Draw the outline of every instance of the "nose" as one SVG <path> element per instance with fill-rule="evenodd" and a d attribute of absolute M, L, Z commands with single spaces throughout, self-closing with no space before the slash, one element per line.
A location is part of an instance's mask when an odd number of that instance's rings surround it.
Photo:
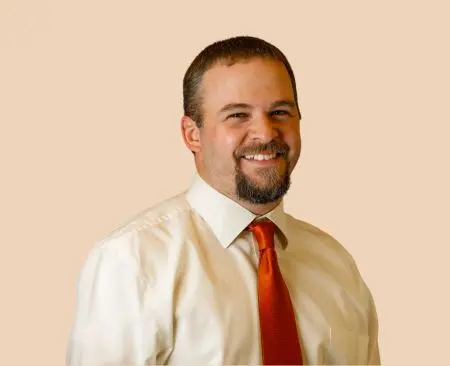
<path fill-rule="evenodd" d="M 271 141 L 275 138 L 279 136 L 279 132 L 277 127 L 274 123 L 268 116 L 262 116 L 255 119 L 252 124 L 250 134 L 252 139 L 262 141 L 260 142 L 266 143 Z"/>

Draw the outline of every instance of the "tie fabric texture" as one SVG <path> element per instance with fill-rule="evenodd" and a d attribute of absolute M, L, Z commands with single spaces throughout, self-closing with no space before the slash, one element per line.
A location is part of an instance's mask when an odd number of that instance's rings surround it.
<path fill-rule="evenodd" d="M 258 243 L 260 252 L 260 259 L 258 271 L 258 292 L 259 312 L 261 332 L 261 340 L 263 360 L 263 365 L 303 365 L 301 350 L 295 317 L 289 293 L 279 268 L 274 243 L 275 224 L 271 220 L 265 219 L 252 222 L 248 227 L 255 237 Z"/>

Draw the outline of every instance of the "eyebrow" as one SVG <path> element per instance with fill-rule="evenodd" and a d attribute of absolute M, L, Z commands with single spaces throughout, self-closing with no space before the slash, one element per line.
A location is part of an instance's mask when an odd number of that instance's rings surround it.
<path fill-rule="evenodd" d="M 298 115 L 300 120 L 302 119 L 302 116 L 300 110 L 297 108 L 296 103 L 291 100 L 279 100 L 281 101 L 276 101 L 273 103 L 272 103 L 270 107 L 271 109 L 283 106 L 285 106 L 289 107 L 298 111 Z"/>
<path fill-rule="evenodd" d="M 273 102 L 270 106 L 271 110 L 273 108 L 284 106 L 296 109 L 296 105 L 293 101 L 289 100 L 281 100 Z"/>
<path fill-rule="evenodd" d="M 251 109 L 252 107 L 251 105 L 244 103 L 231 103 L 227 104 L 223 107 L 220 109 L 219 113 L 222 113 L 227 112 L 231 110 L 239 108 L 246 109 Z"/>
<path fill-rule="evenodd" d="M 252 109 L 252 106 L 246 103 L 229 103 L 220 109 L 220 113 L 232 110 L 233 109 L 239 108 L 248 109 Z M 270 106 L 271 109 L 274 108 L 282 106 L 286 106 L 288 107 L 295 108 L 296 106 L 294 102 L 290 100 L 280 100 L 272 103 Z"/>
<path fill-rule="evenodd" d="M 232 110 L 240 108 L 243 109 L 250 109 L 254 108 L 250 105 L 246 103 L 229 103 L 224 106 L 219 110 L 219 114 L 221 114 L 225 112 L 228 112 Z M 271 109 L 284 106 L 296 109 L 296 103 L 291 100 L 279 100 L 274 102 L 270 105 L 270 109 Z"/>

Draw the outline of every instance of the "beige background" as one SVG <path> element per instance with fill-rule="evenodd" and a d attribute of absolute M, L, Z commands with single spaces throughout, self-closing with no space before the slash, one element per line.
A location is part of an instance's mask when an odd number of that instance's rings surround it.
<path fill-rule="evenodd" d="M 290 59 L 296 74 L 303 119 L 303 151 L 286 203 L 287 211 L 330 232 L 351 251 L 375 297 L 379 315 L 381 356 L 384 364 L 446 364 L 450 331 L 448 290 L 449 160 L 450 105 L 449 10 L 444 1 L 278 1 L 174 2 L 56 2 L 0 1 L 0 179 L 1 271 L 0 365 L 63 365 L 66 343 L 74 312 L 76 280 L 81 266 L 94 242 L 141 210 L 188 187 L 194 170 L 191 154 L 184 148 L 178 126 L 182 111 L 181 79 L 190 61 L 208 43 L 241 33 L 260 36 L 280 47 Z"/>

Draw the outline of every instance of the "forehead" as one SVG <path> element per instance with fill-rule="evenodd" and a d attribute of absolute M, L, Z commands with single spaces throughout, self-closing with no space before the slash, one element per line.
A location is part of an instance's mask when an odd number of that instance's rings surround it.
<path fill-rule="evenodd" d="M 219 62 L 214 65 L 204 74 L 200 91 L 205 109 L 217 109 L 228 103 L 245 103 L 256 106 L 264 107 L 270 104 L 276 100 L 290 100 L 294 101 L 293 89 L 290 77 L 284 65 L 280 61 L 264 58 L 255 58 L 248 60 L 238 61 L 232 65 L 228 65 L 224 62 Z"/>

